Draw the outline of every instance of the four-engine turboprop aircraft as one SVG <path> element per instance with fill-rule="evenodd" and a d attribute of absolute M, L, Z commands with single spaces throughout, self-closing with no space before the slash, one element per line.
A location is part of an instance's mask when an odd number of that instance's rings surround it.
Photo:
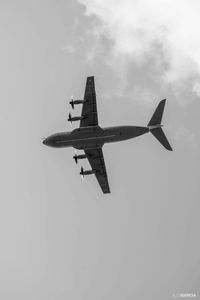
<path fill-rule="evenodd" d="M 73 158 L 77 164 L 79 159 L 88 159 L 91 166 L 91 170 L 84 170 L 82 166 L 80 174 L 83 176 L 86 175 L 95 174 L 103 192 L 104 193 L 110 193 L 110 191 L 104 159 L 103 155 L 102 148 L 105 143 L 117 142 L 129 139 L 151 132 L 162 145 L 168 150 L 172 151 L 172 149 L 161 127 L 162 127 L 161 122 L 166 99 L 160 101 L 151 119 L 146 127 L 136 126 L 119 126 L 102 128 L 98 125 L 98 121 L 94 77 L 95 76 L 87 77 L 85 92 L 83 100 L 75 100 L 71 99 L 70 104 L 74 110 L 74 105 L 83 104 L 81 117 L 73 117 L 69 114 L 68 122 L 80 121 L 80 127 L 70 132 L 63 132 L 54 134 L 50 136 L 43 141 L 45 145 L 58 148 L 65 147 L 73 147 L 79 150 L 83 150 L 85 154 L 75 154 Z"/>

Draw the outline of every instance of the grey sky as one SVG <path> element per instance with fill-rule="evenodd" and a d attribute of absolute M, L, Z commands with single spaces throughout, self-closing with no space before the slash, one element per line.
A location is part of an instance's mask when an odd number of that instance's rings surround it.
<path fill-rule="evenodd" d="M 95 15 L 86 14 L 85 6 L 76 1 L 0 1 L 0 33 L 1 37 L 0 58 L 0 87 L 1 160 L 0 259 L 0 298 L 7 300 L 15 299 L 82 300 L 161 299 L 165 300 L 172 299 L 172 293 L 189 292 L 199 294 L 200 267 L 199 214 L 200 187 L 199 154 L 199 119 L 200 107 L 198 93 L 193 90 L 198 77 L 198 68 L 185 78 L 179 77 L 172 82 L 164 81 L 165 62 L 161 50 L 150 47 L 152 54 L 138 64 L 134 54 L 129 55 L 119 52 L 114 58 L 113 46 L 116 41 L 110 31 L 101 31 L 107 21 L 104 17 L 100 18 L 97 4 Z M 163 98 L 167 98 L 164 117 L 165 131 L 174 150 L 168 153 L 150 134 L 126 142 L 107 145 L 103 148 L 111 190 L 111 195 L 103 195 L 94 177 L 87 178 L 84 182 L 80 179 L 79 170 L 72 159 L 73 149 L 53 149 L 42 146 L 42 138 L 52 133 L 71 129 L 67 121 L 67 115 L 70 110 L 67 100 L 73 95 L 78 98 L 83 96 L 87 75 L 95 75 L 99 121 L 101 126 L 122 125 L 146 125 L 151 117 L 157 103 Z M 92 1 L 82 1 L 90 9 Z M 157 61 L 154 51 L 159 51 Z M 88 167 L 88 163 L 84 161 L 83 166 Z M 192 19 L 192 8 L 189 15 Z M 81 111 L 78 107 L 76 115 Z"/>

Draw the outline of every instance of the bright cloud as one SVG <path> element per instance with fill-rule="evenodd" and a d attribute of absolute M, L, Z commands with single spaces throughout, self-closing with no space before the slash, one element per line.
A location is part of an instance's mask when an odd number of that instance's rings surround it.
<path fill-rule="evenodd" d="M 139 66 L 141 66 L 148 60 L 152 58 L 156 62 L 156 55 L 165 65 L 162 71 L 163 80 L 168 83 L 184 82 L 192 78 L 192 82 L 191 87 L 194 93 L 200 96 L 200 63 L 200 0 L 79 0 L 86 8 L 86 12 L 88 16 L 96 16 L 100 22 L 98 29 L 100 35 L 112 41 L 112 46 L 111 50 L 113 59 L 112 63 L 114 67 L 120 61 L 125 68 L 126 62 L 131 60 Z"/>

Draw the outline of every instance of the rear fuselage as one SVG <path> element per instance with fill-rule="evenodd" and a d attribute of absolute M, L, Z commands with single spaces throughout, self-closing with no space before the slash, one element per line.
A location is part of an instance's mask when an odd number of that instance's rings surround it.
<path fill-rule="evenodd" d="M 125 140 L 133 138 L 144 134 L 150 131 L 148 127 L 130 126 L 121 126 L 102 128 L 98 126 L 90 126 L 88 127 L 81 127 L 74 130 L 70 132 L 64 132 L 53 134 L 43 141 L 45 145 L 57 148 L 69 147 L 73 147 L 77 149 L 89 149 L 101 147 L 106 143 L 116 142 Z"/>

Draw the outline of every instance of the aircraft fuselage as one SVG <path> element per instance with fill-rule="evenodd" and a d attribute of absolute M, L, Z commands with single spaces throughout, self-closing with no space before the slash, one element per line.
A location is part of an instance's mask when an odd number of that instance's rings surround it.
<path fill-rule="evenodd" d="M 102 128 L 99 126 L 89 126 L 87 127 L 81 127 L 74 130 L 70 132 L 63 132 L 54 134 L 45 139 L 43 143 L 48 146 L 58 148 L 69 147 L 73 147 L 77 149 L 89 149 L 101 147 L 106 143 L 116 142 L 125 140 L 133 138 L 144 134 L 150 131 L 148 127 L 132 126 L 119 126 Z"/>

